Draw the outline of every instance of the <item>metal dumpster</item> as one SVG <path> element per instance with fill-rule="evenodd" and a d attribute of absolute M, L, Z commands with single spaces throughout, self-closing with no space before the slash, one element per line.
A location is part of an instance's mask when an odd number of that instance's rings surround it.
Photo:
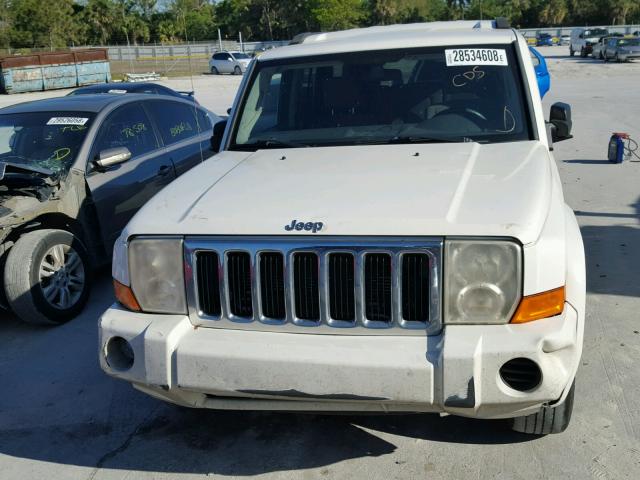
<path fill-rule="evenodd" d="M 88 49 L 63 52 L 52 52 L 21 56 L 9 56 L 0 58 L 0 89 L 5 93 L 14 93 L 76 87 L 89 84 L 110 81 L 111 77 L 109 63 L 106 49 Z"/>

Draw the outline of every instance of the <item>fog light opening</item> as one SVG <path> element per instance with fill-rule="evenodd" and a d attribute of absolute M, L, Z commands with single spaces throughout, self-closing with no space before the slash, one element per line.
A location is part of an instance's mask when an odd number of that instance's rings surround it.
<path fill-rule="evenodd" d="M 113 369 L 119 371 L 124 371 L 128 370 L 133 366 L 134 360 L 134 353 L 130 343 L 122 337 L 112 337 L 107 343 L 105 350 L 105 356 L 107 364 Z"/>
<path fill-rule="evenodd" d="M 504 383 L 514 390 L 522 392 L 528 392 L 538 387 L 542 380 L 542 373 L 540 368 L 537 363 L 530 359 L 526 358 L 515 358 L 506 362 L 499 370 L 500 376 Z"/>

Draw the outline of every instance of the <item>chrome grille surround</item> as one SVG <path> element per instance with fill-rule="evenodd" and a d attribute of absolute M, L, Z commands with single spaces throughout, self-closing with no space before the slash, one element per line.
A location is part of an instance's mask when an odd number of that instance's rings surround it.
<path fill-rule="evenodd" d="M 255 237 L 191 236 L 184 239 L 184 262 L 188 309 L 191 322 L 197 326 L 232 329 L 298 333 L 368 335 L 431 335 L 440 333 L 442 325 L 442 261 L 443 239 L 431 237 L 356 237 L 294 236 L 281 237 L 273 236 Z M 391 256 L 392 274 L 392 322 L 368 320 L 365 316 L 364 256 L 369 253 L 386 253 Z M 409 253 L 426 254 L 429 258 L 429 322 L 403 320 L 402 315 L 402 255 Z M 328 256 L 333 253 L 348 253 L 355 256 L 355 321 L 331 319 L 329 308 Z M 293 254 L 309 252 L 319 255 L 320 321 L 315 321 L 297 318 L 295 314 L 293 267 Z M 277 252 L 283 254 L 284 260 L 286 317 L 282 320 L 265 317 L 262 310 L 259 264 L 259 255 L 264 252 Z M 229 295 L 227 281 L 228 275 L 226 258 L 229 252 L 246 252 L 250 254 L 253 309 L 253 317 L 249 318 L 230 315 Z M 198 284 L 196 266 L 196 254 L 204 251 L 213 251 L 218 253 L 218 269 L 221 303 L 221 316 L 211 316 L 204 314 L 198 304 Z"/>

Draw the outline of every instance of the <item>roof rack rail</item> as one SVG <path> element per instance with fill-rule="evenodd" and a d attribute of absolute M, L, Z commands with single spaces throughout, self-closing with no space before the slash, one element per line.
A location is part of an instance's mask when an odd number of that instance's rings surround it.
<path fill-rule="evenodd" d="M 509 20 L 505 17 L 496 17 L 495 22 L 495 28 L 498 29 L 510 29 L 511 27 Z"/>
<path fill-rule="evenodd" d="M 294 36 L 292 40 L 290 41 L 289 45 L 295 45 L 304 43 L 304 41 L 307 37 L 318 34 L 320 32 L 304 32 Z"/>

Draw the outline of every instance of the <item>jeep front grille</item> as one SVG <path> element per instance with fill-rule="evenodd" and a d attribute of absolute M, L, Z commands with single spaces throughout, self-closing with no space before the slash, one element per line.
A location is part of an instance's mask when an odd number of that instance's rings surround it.
<path fill-rule="evenodd" d="M 429 317 L 429 303 L 424 299 L 428 299 L 429 283 L 428 256 L 420 253 L 410 253 L 403 256 L 402 273 L 402 309 L 403 319 L 409 321 L 428 321 Z"/>
<path fill-rule="evenodd" d="M 318 254 L 307 252 L 301 252 L 293 254 L 293 276 L 294 280 L 293 289 L 293 293 L 295 309 L 295 317 L 304 320 L 319 321 L 320 317 L 319 307 L 320 297 L 318 277 L 319 266 Z"/>
<path fill-rule="evenodd" d="M 329 296 L 329 312 L 331 318 L 338 320 L 355 322 L 355 279 L 354 275 L 355 265 L 354 255 L 350 253 L 333 253 L 329 255 L 329 276 L 328 280 Z"/>
<path fill-rule="evenodd" d="M 441 275 L 442 240 L 437 239 L 292 236 L 287 238 L 269 237 L 190 237 L 185 240 L 185 268 L 190 318 L 194 324 L 222 328 L 311 333 L 386 334 L 436 333 L 440 331 Z"/>
<path fill-rule="evenodd" d="M 260 274 L 260 288 L 262 312 L 265 317 L 280 320 L 284 320 L 286 317 L 284 275 L 284 261 L 282 253 L 276 252 L 262 252 L 260 255 L 260 264 L 259 268 Z"/>
<path fill-rule="evenodd" d="M 365 262 L 364 285 L 365 283 L 365 306 L 366 318 L 373 321 L 390 322 L 392 318 L 391 306 L 392 300 L 392 278 L 391 255 L 386 253 L 367 253 L 364 258 Z"/>
<path fill-rule="evenodd" d="M 251 258 L 249 253 L 232 251 L 227 253 L 227 280 L 229 303 L 229 312 L 236 317 L 253 318 L 252 293 L 252 287 Z"/>
<path fill-rule="evenodd" d="M 200 307 L 204 314 L 211 316 L 219 316 L 221 313 L 221 309 L 219 289 L 218 254 L 211 251 L 203 251 L 198 253 L 196 260 L 197 283 L 201 286 L 198 291 L 198 300 Z"/>

